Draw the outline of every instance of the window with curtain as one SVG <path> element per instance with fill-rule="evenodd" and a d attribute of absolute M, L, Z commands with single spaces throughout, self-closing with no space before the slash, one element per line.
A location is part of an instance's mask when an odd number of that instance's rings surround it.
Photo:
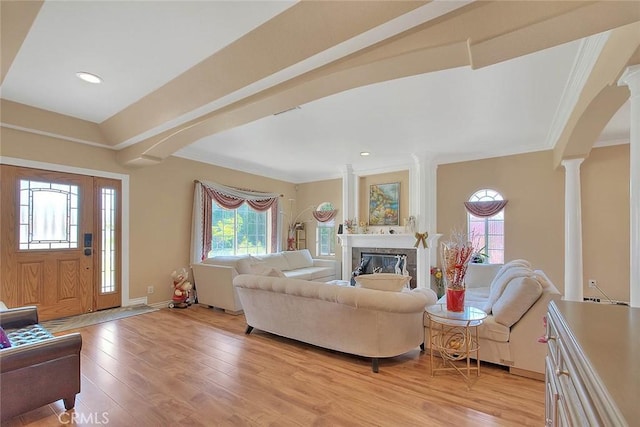
<path fill-rule="evenodd" d="M 192 227 L 191 234 L 191 262 L 200 262 L 208 257 L 222 255 L 253 254 L 265 254 L 279 249 L 280 222 L 277 214 L 279 194 L 230 187 L 216 183 L 195 180 Z"/>
<path fill-rule="evenodd" d="M 331 220 L 327 222 L 318 222 L 316 229 L 316 254 L 319 256 L 335 256 L 335 244 L 336 240 L 335 221 Z"/>
<path fill-rule="evenodd" d="M 336 233 L 335 226 L 335 218 L 337 211 L 330 202 L 322 202 L 312 214 L 317 221 L 316 234 L 316 254 L 319 256 L 334 256 L 335 254 Z"/>
<path fill-rule="evenodd" d="M 468 229 L 468 234 L 478 240 L 479 247 L 481 248 L 479 261 L 495 264 L 504 263 L 504 207 L 508 201 L 504 200 L 502 195 L 496 191 L 489 189 L 482 189 L 473 194 L 465 205 L 467 209 Z"/>
<path fill-rule="evenodd" d="M 235 209 L 227 209 L 212 200 L 212 247 L 207 257 L 227 255 L 234 255 L 249 254 L 256 255 L 270 253 L 270 234 L 271 222 L 270 211 L 259 212 L 251 208 L 247 203 Z"/>

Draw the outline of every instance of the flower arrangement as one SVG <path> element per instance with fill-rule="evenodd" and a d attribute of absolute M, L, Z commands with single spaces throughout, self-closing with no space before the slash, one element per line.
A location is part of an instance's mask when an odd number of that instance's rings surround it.
<path fill-rule="evenodd" d="M 469 239 L 467 234 L 457 231 L 452 231 L 451 238 L 448 242 L 442 242 L 441 247 L 441 254 L 444 271 L 444 276 L 447 288 L 460 289 L 464 289 L 464 280 L 469 262 L 473 254 L 478 252 L 477 242 L 474 243 L 473 235 Z"/>
<path fill-rule="evenodd" d="M 443 273 L 441 268 L 439 267 L 431 267 L 430 272 L 434 279 L 438 298 L 440 298 L 443 294 L 444 296 L 444 290 Z"/>
<path fill-rule="evenodd" d="M 464 281 L 468 265 L 474 253 L 478 252 L 478 245 L 473 236 L 469 239 L 467 234 L 453 230 L 450 241 L 441 243 L 441 253 L 446 290 L 447 302 L 447 310 L 455 312 L 460 312 L 464 311 L 465 282 Z"/>
<path fill-rule="evenodd" d="M 357 219 L 348 219 L 344 221 L 344 226 L 346 230 L 347 233 L 354 233 L 358 223 Z"/>

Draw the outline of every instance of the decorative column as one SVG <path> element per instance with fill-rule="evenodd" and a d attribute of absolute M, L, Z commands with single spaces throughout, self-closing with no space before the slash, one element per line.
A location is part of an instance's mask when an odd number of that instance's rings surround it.
<path fill-rule="evenodd" d="M 619 81 L 619 85 L 625 85 L 629 87 L 630 93 L 630 198 L 630 305 L 633 307 L 640 307 L 640 65 L 634 65 L 627 68 Z"/>
<path fill-rule="evenodd" d="M 355 217 L 357 211 L 356 182 L 356 178 L 353 172 L 352 165 L 347 164 L 343 170 L 342 191 L 342 206 L 343 220 L 352 219 Z M 351 244 L 349 239 L 342 239 L 342 280 L 349 280 L 351 277 L 351 261 L 352 251 Z M 346 229 L 342 232 L 345 233 Z"/>
<path fill-rule="evenodd" d="M 570 159 L 561 162 L 565 169 L 565 256 L 564 299 L 571 301 L 583 301 L 583 265 L 582 242 L 581 203 L 581 195 L 580 166 L 584 159 Z"/>
<path fill-rule="evenodd" d="M 410 177 L 409 190 L 410 194 L 409 203 L 409 214 L 416 216 L 416 231 L 421 233 L 428 232 L 429 236 L 427 243 L 430 248 L 423 250 L 418 250 L 417 265 L 417 282 L 420 286 L 429 287 L 430 281 L 430 267 L 437 263 L 437 248 L 439 235 L 436 234 L 436 170 L 431 153 L 412 154 L 413 161 L 408 172 Z"/>

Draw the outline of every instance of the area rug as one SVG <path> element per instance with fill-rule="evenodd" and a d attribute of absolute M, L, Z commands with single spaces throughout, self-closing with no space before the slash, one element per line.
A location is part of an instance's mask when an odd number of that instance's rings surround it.
<path fill-rule="evenodd" d="M 155 311 L 158 309 L 145 305 L 136 305 L 103 310 L 64 318 L 45 321 L 39 323 L 52 333 L 56 333 L 72 329 L 75 329 L 96 324 L 124 318 Z"/>

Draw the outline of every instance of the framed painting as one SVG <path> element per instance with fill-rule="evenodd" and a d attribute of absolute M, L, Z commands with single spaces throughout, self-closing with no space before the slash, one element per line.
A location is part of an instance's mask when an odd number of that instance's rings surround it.
<path fill-rule="evenodd" d="M 400 183 L 390 183 L 388 184 L 376 184 L 370 185 L 369 198 L 369 225 L 374 226 L 399 226 L 399 197 Z"/>

